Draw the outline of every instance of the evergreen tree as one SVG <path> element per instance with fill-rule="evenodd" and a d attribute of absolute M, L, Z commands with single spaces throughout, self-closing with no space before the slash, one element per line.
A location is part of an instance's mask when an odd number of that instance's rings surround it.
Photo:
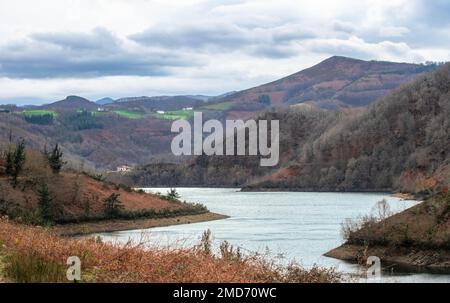
<path fill-rule="evenodd" d="M 14 161 L 13 156 L 13 152 L 10 150 L 8 150 L 5 155 L 5 159 L 6 163 L 5 171 L 6 175 L 11 176 L 12 176 L 13 172 L 13 163 Z"/>
<path fill-rule="evenodd" d="M 267 105 L 267 106 L 271 105 L 271 100 L 269 95 L 262 95 L 258 97 L 258 101 L 260 104 Z"/>
<path fill-rule="evenodd" d="M 116 217 L 120 214 L 120 210 L 124 207 L 119 199 L 120 194 L 114 193 L 113 192 L 110 196 L 103 200 L 105 215 L 110 218 L 114 218 Z"/>
<path fill-rule="evenodd" d="M 177 201 L 180 197 L 179 193 L 177 192 L 175 188 L 171 188 L 168 192 L 166 196 L 168 200 L 173 201 Z"/>
<path fill-rule="evenodd" d="M 51 193 L 50 192 L 47 185 L 45 184 L 44 183 L 38 191 L 38 213 L 40 218 L 44 223 L 48 223 L 52 222 L 53 219 L 51 207 L 52 201 Z"/>
<path fill-rule="evenodd" d="M 11 182 L 14 188 L 17 184 L 17 179 L 19 175 L 22 170 L 25 159 L 25 143 L 23 139 L 13 150 L 9 149 L 5 156 L 6 164 L 6 174 L 11 178 Z"/>
<path fill-rule="evenodd" d="M 54 173 L 59 173 L 61 170 L 64 164 L 66 164 L 67 163 L 62 160 L 63 154 L 58 144 L 57 143 L 51 152 L 47 154 L 48 162 Z"/>

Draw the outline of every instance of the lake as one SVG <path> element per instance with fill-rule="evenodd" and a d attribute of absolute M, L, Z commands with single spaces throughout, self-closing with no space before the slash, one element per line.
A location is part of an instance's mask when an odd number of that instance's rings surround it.
<path fill-rule="evenodd" d="M 241 192 L 237 189 L 217 188 L 177 188 L 182 200 L 204 203 L 210 211 L 230 216 L 230 218 L 222 220 L 141 230 L 116 232 L 100 234 L 106 241 L 123 242 L 130 240 L 137 242 L 141 239 L 143 231 L 152 244 L 160 246 L 191 246 L 198 243 L 204 230 L 211 229 L 215 245 L 225 240 L 236 246 L 242 247 L 243 251 L 264 253 L 268 251 L 271 256 L 285 263 L 294 260 L 309 268 L 315 264 L 326 267 L 334 267 L 339 271 L 346 273 L 356 273 L 358 269 L 356 265 L 322 256 L 328 251 L 342 244 L 341 225 L 346 219 L 353 219 L 376 212 L 376 205 L 379 200 L 386 199 L 393 213 L 404 210 L 417 204 L 417 201 L 404 201 L 382 193 L 311 193 L 289 192 Z M 383 282 L 450 282 L 450 275 L 397 273 L 394 276 L 383 274 Z M 168 189 L 158 188 L 149 188 L 145 191 L 166 193 Z"/>

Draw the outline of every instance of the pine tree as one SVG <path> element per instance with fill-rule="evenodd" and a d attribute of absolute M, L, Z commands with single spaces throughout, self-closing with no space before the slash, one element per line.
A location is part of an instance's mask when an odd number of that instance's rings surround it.
<path fill-rule="evenodd" d="M 13 152 L 10 150 L 8 150 L 5 155 L 5 159 L 6 163 L 5 171 L 6 175 L 11 176 L 12 176 L 13 172 L 13 163 L 14 161 L 13 156 Z"/>
<path fill-rule="evenodd" d="M 54 173 L 59 173 L 66 162 L 62 161 L 63 153 L 57 143 L 51 152 L 47 154 L 48 162 Z"/>
<path fill-rule="evenodd" d="M 44 183 L 38 191 L 38 213 L 40 218 L 44 223 L 48 223 L 52 222 L 53 219 L 52 212 L 51 208 L 52 200 L 51 194 L 47 185 L 45 184 Z"/>
<path fill-rule="evenodd" d="M 21 171 L 22 171 L 23 165 L 25 161 L 25 144 L 24 140 L 21 140 L 17 145 L 14 150 L 11 150 L 11 149 L 7 152 L 5 157 L 6 161 L 6 174 L 11 177 L 11 182 L 14 188 L 17 184 L 17 179 Z"/>
<path fill-rule="evenodd" d="M 103 200 L 104 208 L 105 213 L 107 217 L 112 218 L 116 217 L 120 214 L 120 210 L 124 207 L 119 199 L 118 199 L 120 195 L 121 194 L 113 193 L 110 196 Z"/>
<path fill-rule="evenodd" d="M 169 201 L 177 201 L 180 197 L 179 193 L 177 192 L 175 188 L 171 188 L 168 192 L 166 196 Z"/>

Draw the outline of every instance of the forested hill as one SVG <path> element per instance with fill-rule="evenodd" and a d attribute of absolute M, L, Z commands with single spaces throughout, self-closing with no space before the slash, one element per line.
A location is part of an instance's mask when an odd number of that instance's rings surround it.
<path fill-rule="evenodd" d="M 331 111 L 294 106 L 288 109 L 271 111 L 261 116 L 262 119 L 280 119 L 280 166 L 275 168 L 260 168 L 258 159 L 237 157 L 195 157 L 182 165 L 154 164 L 142 167 L 127 177 L 130 183 L 146 186 L 151 185 L 162 185 L 245 186 L 244 190 L 273 190 L 368 191 L 401 190 L 419 193 L 425 193 L 440 188 L 449 182 L 450 170 L 449 148 L 450 141 L 450 65 L 440 66 L 437 71 L 420 77 L 411 83 L 404 85 L 380 99 L 365 110 L 352 109 L 340 111 Z"/>
<path fill-rule="evenodd" d="M 327 109 L 345 108 L 366 106 L 385 94 L 403 83 L 411 81 L 422 73 L 434 71 L 437 65 L 423 65 L 377 61 L 367 61 L 337 56 L 333 56 L 314 66 L 273 82 L 233 94 L 225 99 L 234 103 L 236 108 L 238 103 L 241 107 L 253 103 L 275 106 L 304 103 Z"/>
<path fill-rule="evenodd" d="M 445 187 L 450 181 L 450 64 L 439 68 L 436 72 L 420 77 L 416 80 L 390 93 L 372 105 L 362 114 L 347 118 L 330 127 L 312 142 L 302 145 L 296 152 L 298 159 L 292 164 L 282 168 L 262 181 L 249 185 L 246 189 L 277 188 L 335 190 L 387 190 L 394 189 L 417 193 L 425 193 Z"/>
<path fill-rule="evenodd" d="M 46 145 L 60 144 L 66 156 L 94 168 L 110 170 L 122 165 L 136 166 L 142 164 L 160 162 L 160 158 L 176 162 L 170 150 L 170 143 L 174 135 L 170 132 L 172 121 L 179 119 L 192 120 L 194 112 L 202 112 L 205 119 L 252 119 L 267 110 L 276 109 L 276 115 L 283 115 L 286 107 L 290 113 L 294 110 L 291 105 L 310 108 L 321 107 L 352 111 L 373 101 L 378 97 L 425 72 L 436 69 L 435 64 L 425 65 L 372 61 L 366 61 L 341 57 L 332 57 L 312 67 L 271 83 L 239 92 L 213 97 L 193 95 L 123 98 L 115 101 L 109 98 L 100 101 L 101 105 L 78 96 L 70 96 L 60 101 L 40 106 L 19 107 L 11 106 L 0 106 L 0 143 L 8 143 L 10 135 L 15 138 L 24 138 L 32 149 L 44 150 Z M 240 184 L 251 181 L 250 176 L 262 176 L 272 171 L 264 171 L 248 166 L 249 161 L 234 160 L 225 159 L 225 163 L 219 158 L 209 159 L 195 159 L 187 175 L 196 171 L 198 177 L 185 181 L 208 185 L 220 182 L 224 164 L 230 166 L 229 176 L 239 176 L 238 180 L 226 180 L 227 184 Z M 335 115 L 319 110 L 311 110 L 312 114 L 301 113 L 302 118 L 296 123 L 298 131 L 304 118 L 314 125 L 322 122 L 321 117 Z M 304 144 L 304 138 L 300 137 L 298 142 L 293 142 L 297 135 L 286 129 L 286 145 L 295 145 Z M 308 135 L 308 141 L 323 130 L 319 127 L 312 130 L 309 125 L 305 125 L 305 131 L 314 133 Z M 203 167 L 211 168 L 211 164 L 217 168 L 217 173 L 204 175 L 202 171 Z M 283 157 L 287 157 L 292 150 L 291 146 Z M 158 174 L 160 165 L 153 174 Z M 298 118 L 289 116 L 288 120 Z M 243 164 L 246 171 L 241 172 Z M 303 108 L 295 111 L 302 112 Z"/>

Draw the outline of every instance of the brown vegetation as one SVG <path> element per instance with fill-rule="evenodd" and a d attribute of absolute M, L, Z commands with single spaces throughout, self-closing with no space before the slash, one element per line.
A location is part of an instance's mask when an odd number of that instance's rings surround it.
<path fill-rule="evenodd" d="M 363 256 L 374 255 L 380 257 L 383 261 L 396 263 L 407 266 L 417 266 L 431 269 L 450 270 L 450 193 L 441 193 L 412 208 L 382 220 L 372 217 L 365 217 L 357 222 L 346 222 L 343 227 L 343 234 L 346 240 L 344 245 L 325 254 L 328 256 L 352 261 L 356 261 Z"/>
<path fill-rule="evenodd" d="M 306 283 L 333 282 L 339 282 L 339 275 L 332 270 L 316 268 L 310 270 L 306 270 L 294 264 L 287 267 L 280 266 L 258 255 L 244 256 L 227 244 L 221 245 L 221 255 L 211 254 L 208 233 L 199 246 L 189 249 L 162 249 L 156 248 L 144 249 L 144 243 L 133 245 L 129 243 L 123 246 L 108 244 L 95 239 L 87 240 L 64 239 L 53 235 L 41 228 L 25 227 L 5 219 L 0 219 L 0 241 L 2 245 L 0 253 L 5 256 L 5 273 L 9 278 L 22 281 L 53 282 L 64 281 L 65 272 L 61 268 L 66 268 L 65 261 L 69 256 L 78 256 L 82 262 L 82 281 L 99 282 L 206 282 L 233 282 L 237 283 L 252 282 L 260 283 L 271 282 L 302 282 Z M 48 267 L 49 271 L 41 270 Z"/>
<path fill-rule="evenodd" d="M 36 108 L 55 111 L 57 115 L 28 118 L 20 113 L 23 109 L 11 107 L 12 113 L 0 113 L 0 142 L 8 142 L 10 131 L 15 138 L 23 137 L 31 148 L 42 150 L 46 144 L 60 143 L 65 155 L 75 161 L 83 159 L 85 166 L 91 165 L 103 169 L 113 169 L 122 164 L 132 165 L 148 163 L 155 157 L 167 154 L 170 150 L 170 143 L 173 136 L 170 132 L 170 121 L 155 118 L 150 114 L 157 110 L 179 110 L 185 107 L 193 107 L 199 110 L 204 103 L 198 99 L 187 96 L 126 98 L 101 107 L 106 111 L 97 113 L 99 105 L 77 96 L 69 96 L 64 100 Z M 306 103 L 325 108 L 340 108 L 365 106 L 392 89 L 426 71 L 434 70 L 435 66 L 428 66 L 382 62 L 370 62 L 338 57 L 333 57 L 313 67 L 269 84 L 232 94 L 228 96 L 216 98 L 214 102 L 222 102 L 231 101 L 231 105 L 228 109 L 203 111 L 210 118 L 250 119 L 271 106 L 281 106 Z M 144 113 L 143 119 L 128 119 L 114 113 L 115 109 Z M 265 101 L 261 103 L 261 97 L 267 97 Z"/>
<path fill-rule="evenodd" d="M 156 218 L 163 218 L 207 213 L 207 209 L 203 205 L 186 203 L 160 195 L 148 194 L 141 191 L 136 191 L 126 186 L 101 181 L 99 176 L 91 176 L 85 173 L 70 171 L 58 173 L 52 169 L 45 154 L 32 150 L 27 150 L 23 167 L 16 184 L 11 184 L 11 180 L 4 173 L 0 173 L 0 213 L 23 222 L 32 223 L 69 223 L 119 218 L 123 219 Z M 113 218 L 107 212 L 104 201 L 114 195 L 122 207 Z"/>
<path fill-rule="evenodd" d="M 290 147 L 281 147 L 282 159 L 290 174 L 278 173 L 269 175 L 262 181 L 250 183 L 247 189 L 287 189 L 333 191 L 402 191 L 424 196 L 430 196 L 446 188 L 449 181 L 449 157 L 450 141 L 448 135 L 450 131 L 449 119 L 450 115 L 450 65 L 440 67 L 435 73 L 424 76 L 409 84 L 405 85 L 382 98 L 363 112 L 349 113 L 321 113 L 322 117 L 316 113 L 308 113 L 307 116 L 316 115 L 315 123 L 301 123 L 302 116 L 297 113 L 277 114 L 271 116 L 285 122 L 281 127 L 281 142 L 285 141 L 291 143 Z M 309 130 L 309 135 L 301 136 Z"/>
<path fill-rule="evenodd" d="M 202 156 L 189 159 L 184 163 L 175 165 L 152 164 L 138 168 L 123 181 L 144 186 L 156 185 L 215 186 L 243 186 L 245 190 L 288 190 L 311 191 L 396 191 L 409 192 L 424 197 L 429 196 L 446 187 L 449 181 L 450 163 L 448 151 L 450 147 L 449 132 L 450 101 L 449 97 L 450 65 L 441 66 L 433 73 L 421 76 L 413 82 L 406 84 L 386 95 L 365 109 L 348 109 L 341 111 L 330 111 L 298 106 L 287 109 L 270 110 L 260 115 L 259 119 L 280 121 L 280 166 L 272 168 L 260 168 L 258 162 L 258 157 L 208 157 Z"/>
<path fill-rule="evenodd" d="M 436 66 L 426 66 L 410 64 L 402 64 L 387 62 L 365 61 L 342 57 L 332 57 L 317 65 L 279 80 L 234 94 L 226 98 L 227 101 L 232 101 L 238 104 L 245 103 L 258 103 L 260 97 L 264 95 L 269 97 L 271 105 L 277 106 L 307 102 L 321 107 L 332 108 L 365 106 L 382 96 L 388 91 L 400 85 L 413 79 L 421 73 L 434 70 Z"/>

